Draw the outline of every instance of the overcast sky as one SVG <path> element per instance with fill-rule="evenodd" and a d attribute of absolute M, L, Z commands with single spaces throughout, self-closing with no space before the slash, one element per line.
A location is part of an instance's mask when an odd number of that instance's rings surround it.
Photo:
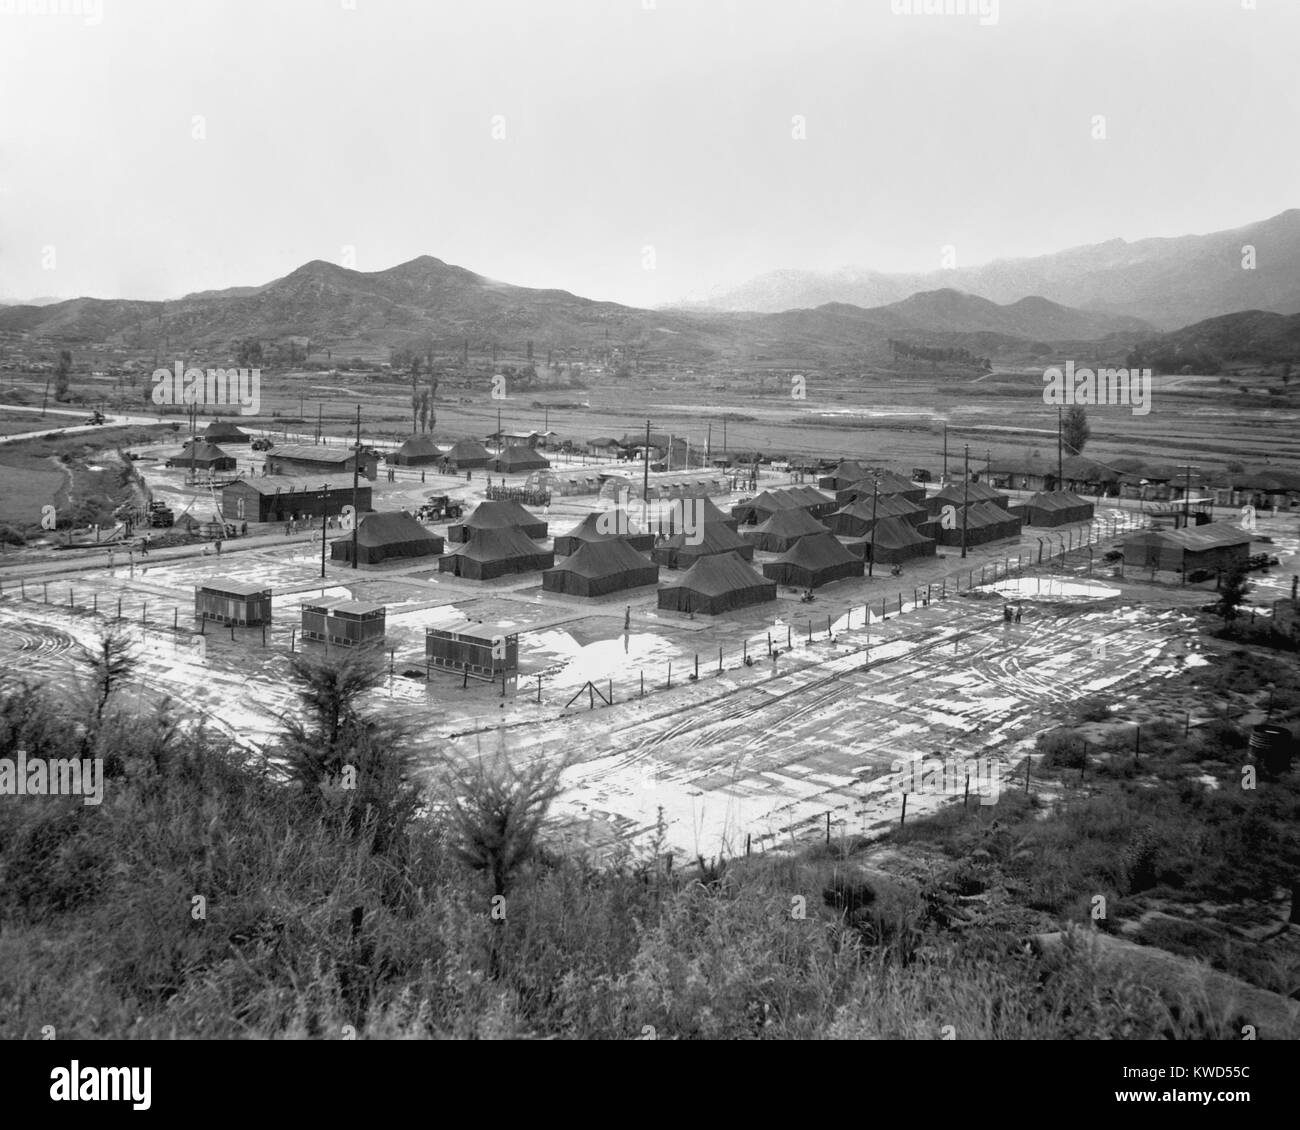
<path fill-rule="evenodd" d="M 0 0 L 0 296 L 174 297 L 198 289 L 265 283 L 316 257 L 375 271 L 425 253 L 507 282 L 647 306 L 698 295 L 775 268 L 935 270 L 943 244 L 956 246 L 959 266 L 1121 237 L 1130 239 L 1232 228 L 1300 204 L 1300 0 L 1120 0 L 1000 0 L 995 23 L 973 15 L 896 15 L 886 0 L 104 0 L 98 23 L 89 0 L 49 0 L 89 15 L 24 13 L 39 0 Z M 1094 139 L 1094 115 L 1105 115 L 1105 140 Z"/>

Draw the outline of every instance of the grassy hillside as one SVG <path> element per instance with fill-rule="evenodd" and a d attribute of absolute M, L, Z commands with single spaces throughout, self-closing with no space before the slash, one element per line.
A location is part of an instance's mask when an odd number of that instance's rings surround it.
<path fill-rule="evenodd" d="M 1215 730 L 1186 748 L 1171 735 L 1154 738 L 1141 774 L 1113 749 L 1091 793 L 1074 801 L 1006 793 L 997 806 L 970 814 L 957 805 L 874 846 L 849 840 L 793 855 L 722 861 L 627 857 L 599 866 L 556 850 L 542 820 L 556 775 L 496 760 L 450 775 L 421 802 L 408 782 L 402 741 L 366 703 L 376 675 L 360 665 L 298 667 L 300 710 L 287 721 L 274 764 L 247 765 L 208 734 L 181 731 L 174 714 L 130 715 L 130 657 L 110 638 L 84 661 L 84 697 L 71 705 L 8 678 L 0 698 L 0 754 L 103 756 L 107 781 L 102 806 L 84 806 L 78 798 L 0 797 L 0 1038 L 33 1038 L 48 1024 L 60 1037 L 293 1037 L 866 1038 L 1034 1038 L 1238 1038 L 1249 1008 L 1108 967 L 1082 931 L 1036 955 L 1025 939 L 1088 919 L 1093 894 L 1111 893 L 1110 932 L 1159 894 L 1165 904 L 1262 897 L 1299 863 L 1291 830 L 1300 808 L 1294 775 L 1252 796 L 1231 793 L 1240 735 Z M 1148 922 L 1143 940 L 1204 956 L 1273 999 L 1297 974 L 1224 933 L 1206 948 L 1215 923 Z M 1196 782 L 1192 765 L 1219 764 L 1215 788 Z M 1280 689 L 1284 712 L 1300 706 L 1293 681 Z M 1064 752 L 1053 772 L 1075 772 Z"/>

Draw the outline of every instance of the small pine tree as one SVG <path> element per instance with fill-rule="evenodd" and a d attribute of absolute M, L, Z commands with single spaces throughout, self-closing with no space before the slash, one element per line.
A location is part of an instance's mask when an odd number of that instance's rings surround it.
<path fill-rule="evenodd" d="M 1247 593 L 1250 589 L 1244 568 L 1238 567 L 1230 572 L 1225 579 L 1220 591 L 1219 604 L 1219 611 L 1227 625 L 1235 619 Z"/>

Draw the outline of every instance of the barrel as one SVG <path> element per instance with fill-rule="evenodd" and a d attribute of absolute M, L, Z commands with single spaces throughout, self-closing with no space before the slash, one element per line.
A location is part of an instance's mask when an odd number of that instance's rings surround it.
<path fill-rule="evenodd" d="M 1249 753 L 1266 774 L 1273 776 L 1281 775 L 1289 770 L 1293 753 L 1294 738 L 1290 730 L 1285 727 L 1267 723 L 1254 726 L 1249 741 Z"/>

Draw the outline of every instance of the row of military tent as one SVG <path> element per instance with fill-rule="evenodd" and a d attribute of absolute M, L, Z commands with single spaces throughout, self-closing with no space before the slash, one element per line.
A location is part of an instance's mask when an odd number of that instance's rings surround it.
<path fill-rule="evenodd" d="M 989 503 L 1005 511 L 1009 505 L 1010 500 L 1008 495 L 995 489 L 984 482 L 972 481 L 951 483 L 940 491 L 926 499 L 925 503 L 931 515 L 939 515 L 947 505 L 959 508 L 966 504 Z"/>
<path fill-rule="evenodd" d="M 873 522 L 891 518 L 900 519 L 914 526 L 919 526 L 930 520 L 926 508 L 909 501 L 900 495 L 887 495 L 874 498 L 860 498 L 832 514 L 826 520 L 826 526 L 835 534 L 846 537 L 862 537 L 871 530 Z"/>
<path fill-rule="evenodd" d="M 834 500 L 811 487 L 797 486 L 773 491 L 764 491 L 754 498 L 733 506 L 731 512 L 733 518 L 742 525 L 756 525 L 766 521 L 779 512 L 790 510 L 804 510 L 814 518 L 822 518 L 832 513 L 838 507 Z"/>
<path fill-rule="evenodd" d="M 978 502 L 964 508 L 958 506 L 950 513 L 951 529 L 942 516 L 924 527 L 924 532 L 933 535 L 939 545 L 950 547 L 964 544 L 968 546 L 979 545 L 999 540 L 1020 537 L 1023 525 L 1023 520 L 991 502 Z"/>
<path fill-rule="evenodd" d="M 1009 508 L 1013 514 L 1018 512 L 1023 516 L 1025 524 L 1034 527 L 1050 527 L 1092 520 L 1095 512 L 1094 504 L 1072 492 L 1066 491 L 1036 492 L 1023 504 Z"/>
<path fill-rule="evenodd" d="M 842 507 L 862 499 L 870 500 L 874 497 L 897 497 L 916 504 L 924 504 L 926 497 L 925 487 L 890 471 L 871 472 L 864 478 L 836 489 L 836 503 Z"/>
<path fill-rule="evenodd" d="M 416 435 L 409 438 L 386 458 L 389 465 L 406 466 L 428 466 L 445 463 L 457 470 L 480 468 L 503 474 L 521 474 L 548 469 L 551 463 L 531 447 L 524 445 L 509 446 L 497 455 L 492 456 L 481 443 L 472 439 L 462 439 L 444 453 L 428 435 Z"/>

